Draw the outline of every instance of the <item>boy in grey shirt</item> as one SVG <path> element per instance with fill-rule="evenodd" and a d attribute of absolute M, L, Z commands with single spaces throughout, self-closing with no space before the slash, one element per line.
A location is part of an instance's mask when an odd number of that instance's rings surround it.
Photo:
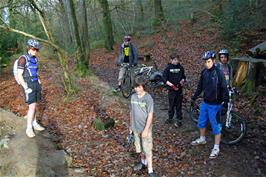
<path fill-rule="evenodd" d="M 155 174 L 152 167 L 152 145 L 153 147 L 152 140 L 152 121 L 153 117 L 154 105 L 153 100 L 150 94 L 145 91 L 145 81 L 144 79 L 140 77 L 136 79 L 134 87 L 136 93 L 133 94 L 131 98 L 131 109 L 130 114 L 131 130 L 133 131 L 134 135 L 136 152 L 140 154 L 141 162 L 140 162 L 134 166 L 134 171 L 140 170 L 146 168 L 146 166 L 148 167 L 148 171 L 149 177 L 153 177 L 156 175 Z"/>

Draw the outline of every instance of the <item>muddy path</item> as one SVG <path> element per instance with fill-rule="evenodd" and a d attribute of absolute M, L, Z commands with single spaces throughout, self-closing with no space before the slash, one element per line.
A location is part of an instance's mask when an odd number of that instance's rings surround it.
<path fill-rule="evenodd" d="M 180 128 L 176 128 L 172 125 L 166 125 L 164 122 L 168 116 L 167 114 L 168 102 L 167 93 L 158 92 L 152 95 L 155 101 L 155 114 L 153 132 L 154 130 L 154 163 L 155 169 L 159 176 L 167 175 L 165 176 L 188 176 L 233 177 L 239 177 L 262 176 L 266 174 L 265 163 L 265 149 L 264 147 L 265 141 L 261 139 L 265 134 L 254 139 L 254 135 L 253 132 L 249 132 L 243 141 L 235 145 L 221 145 L 221 152 L 218 158 L 214 160 L 210 160 L 208 157 L 213 145 L 213 136 L 209 133 L 207 136 L 207 144 L 203 146 L 193 147 L 189 143 L 198 136 L 198 131 L 195 123 L 191 121 L 183 105 L 183 126 Z M 93 68 L 95 73 L 103 80 L 107 82 L 113 87 L 116 83 L 117 71 L 111 68 L 105 72 L 109 75 L 102 74 L 96 64 Z M 247 126 L 250 129 L 256 128 L 256 122 Z M 249 142 L 256 142 L 256 145 L 253 144 Z M 257 130 L 263 132 L 263 130 Z"/>
<path fill-rule="evenodd" d="M 64 150 L 58 150 L 57 146 L 51 139 L 51 137 L 48 131 L 40 132 L 36 132 L 36 137 L 31 139 L 26 137 L 25 131 L 26 125 L 26 121 L 23 117 L 19 117 L 12 113 L 4 110 L 0 108 L 1 141 L 0 156 L 0 176 L 11 177 L 23 177 L 21 176 L 30 177 L 47 177 L 60 176 L 64 177 L 73 176 L 85 176 L 80 169 L 71 169 L 66 166 L 71 162 L 71 158 L 66 154 Z"/>

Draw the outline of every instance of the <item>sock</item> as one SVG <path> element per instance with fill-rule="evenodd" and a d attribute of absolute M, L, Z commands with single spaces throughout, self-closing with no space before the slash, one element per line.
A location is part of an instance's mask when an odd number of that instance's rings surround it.
<path fill-rule="evenodd" d="M 219 144 L 214 144 L 214 148 L 212 149 L 218 149 L 219 151 Z"/>
<path fill-rule="evenodd" d="M 204 136 L 200 136 L 200 140 L 202 141 L 206 141 L 206 137 Z"/>
<path fill-rule="evenodd" d="M 32 128 L 32 125 L 30 124 L 28 125 L 27 123 L 27 129 Z"/>
<path fill-rule="evenodd" d="M 35 118 L 32 123 L 32 126 L 36 126 L 38 124 Z"/>
<path fill-rule="evenodd" d="M 147 163 L 146 159 L 141 159 L 141 163 L 145 165 L 147 165 Z"/>
<path fill-rule="evenodd" d="M 152 168 L 148 168 L 148 173 L 153 173 L 153 168 L 151 167 Z"/>

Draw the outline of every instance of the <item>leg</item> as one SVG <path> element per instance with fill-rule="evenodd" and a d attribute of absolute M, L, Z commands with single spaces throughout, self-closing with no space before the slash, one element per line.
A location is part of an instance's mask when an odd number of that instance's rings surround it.
<path fill-rule="evenodd" d="M 30 106 L 29 107 L 27 115 L 27 126 L 26 133 L 29 138 L 31 138 L 35 136 L 34 132 L 33 131 L 32 126 L 33 120 L 35 115 L 36 103 L 32 103 L 28 105 Z"/>
<path fill-rule="evenodd" d="M 176 122 L 175 126 L 178 127 L 182 126 L 182 121 L 181 123 L 182 119 L 182 104 L 183 96 L 181 92 L 177 92 L 176 95 L 176 100 L 175 104 L 176 112 Z"/>
<path fill-rule="evenodd" d="M 134 141 L 135 139 L 134 143 L 136 150 L 136 154 L 137 152 L 140 156 L 141 161 L 134 166 L 134 171 L 136 171 L 146 168 L 146 164 L 145 157 L 144 152 L 143 154 L 142 141 L 141 134 L 136 132 L 133 132 L 134 136 Z"/>
<path fill-rule="evenodd" d="M 118 86 L 121 86 L 124 76 L 125 72 L 125 68 L 123 67 L 122 66 L 119 70 L 118 81 Z"/>
<path fill-rule="evenodd" d="M 143 147 L 143 151 L 145 155 L 147 163 L 148 168 L 148 172 L 149 174 L 153 174 L 153 170 L 152 155 L 153 142 L 152 135 L 152 129 L 150 129 L 147 137 L 142 139 Z"/>
<path fill-rule="evenodd" d="M 166 120 L 166 123 L 170 123 L 172 121 L 174 114 L 174 109 L 175 103 L 174 105 L 175 101 L 175 95 L 174 91 L 170 91 L 169 89 L 168 94 L 169 105 L 168 112 L 168 120 Z"/>
<path fill-rule="evenodd" d="M 200 138 L 197 139 L 191 142 L 192 145 L 195 145 L 206 144 L 205 131 L 206 133 L 206 126 L 208 119 L 208 105 L 204 102 L 203 101 L 200 107 L 200 113 L 198 121 L 198 127 L 200 130 Z"/>
<path fill-rule="evenodd" d="M 212 129 L 212 131 L 215 136 L 214 141 L 215 139 L 215 143 L 211 153 L 209 157 L 212 159 L 216 158 L 218 155 L 220 150 L 219 147 L 221 139 L 221 128 L 218 126 L 217 119 L 216 119 L 220 111 L 221 107 L 220 105 L 210 105 L 209 108 L 208 113 Z"/>

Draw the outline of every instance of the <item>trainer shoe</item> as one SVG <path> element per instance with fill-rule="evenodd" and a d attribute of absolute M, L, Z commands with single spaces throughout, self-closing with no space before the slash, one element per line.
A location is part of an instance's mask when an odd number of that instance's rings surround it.
<path fill-rule="evenodd" d="M 210 159 L 214 159 L 218 157 L 219 153 L 219 149 L 212 149 L 211 153 L 209 157 Z"/>
<path fill-rule="evenodd" d="M 134 167 L 134 171 L 138 171 L 146 168 L 146 166 L 142 163 L 141 162 L 137 163 Z"/>
<path fill-rule="evenodd" d="M 32 128 L 27 128 L 26 131 L 26 135 L 30 138 L 36 137 L 35 136 L 35 134 Z"/>
<path fill-rule="evenodd" d="M 199 138 L 191 142 L 191 145 L 197 145 L 206 144 L 206 140 L 203 140 Z"/>
<path fill-rule="evenodd" d="M 173 119 L 168 118 L 167 120 L 166 118 L 165 124 L 168 124 L 173 123 Z"/>
<path fill-rule="evenodd" d="M 115 92 L 120 92 L 121 90 L 121 86 L 118 86 L 112 90 Z"/>
<path fill-rule="evenodd" d="M 182 126 L 182 122 L 178 122 L 180 121 L 177 122 L 173 125 L 177 128 L 181 127 Z"/>
<path fill-rule="evenodd" d="M 149 172 L 148 177 L 156 177 L 156 175 L 153 171 L 152 173 L 150 173 Z"/>
<path fill-rule="evenodd" d="M 34 130 L 41 131 L 45 130 L 45 128 L 41 126 L 41 125 L 37 123 L 37 124 L 33 126 Z"/>

